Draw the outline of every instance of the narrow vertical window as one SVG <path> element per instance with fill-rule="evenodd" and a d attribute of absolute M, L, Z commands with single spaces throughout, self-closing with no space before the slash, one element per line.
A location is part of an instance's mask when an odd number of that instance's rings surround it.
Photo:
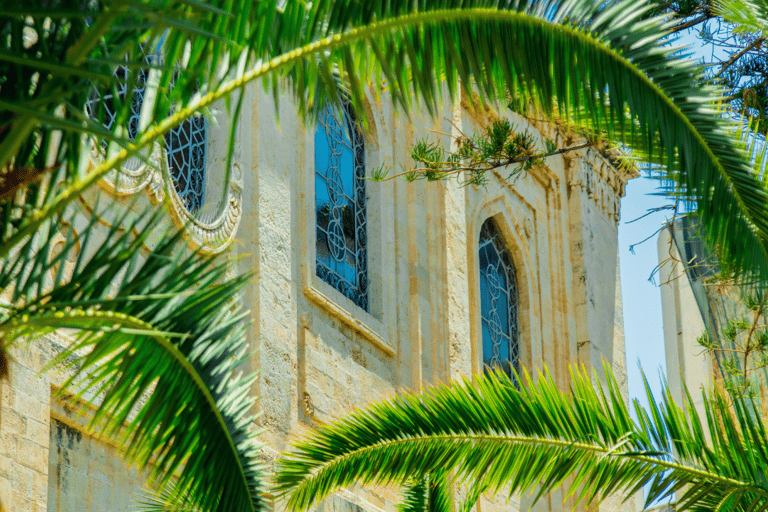
<path fill-rule="evenodd" d="M 512 369 L 519 370 L 518 296 L 515 269 L 510 255 L 504 244 L 495 222 L 490 217 L 484 223 L 481 229 L 479 244 L 480 285 L 482 338 L 482 354 L 484 367 L 488 369 L 501 369 L 508 375 L 512 376 Z"/>
<path fill-rule="evenodd" d="M 368 311 L 369 301 L 368 292 L 364 142 L 350 104 L 345 101 L 341 108 L 326 107 L 320 114 L 315 139 L 315 199 L 316 221 L 316 271 L 318 276 L 345 295 L 361 308 Z M 343 116 L 340 120 L 337 113 Z"/>

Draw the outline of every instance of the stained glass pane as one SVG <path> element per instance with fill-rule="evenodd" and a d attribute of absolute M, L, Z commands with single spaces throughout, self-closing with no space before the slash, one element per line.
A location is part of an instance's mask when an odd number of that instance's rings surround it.
<path fill-rule="evenodd" d="M 368 290 L 364 149 L 363 139 L 356 122 L 350 105 L 345 102 L 341 110 L 343 121 L 339 120 L 336 110 L 328 106 L 320 114 L 315 135 L 315 200 L 317 233 L 316 252 L 317 275 L 340 291 L 363 309 L 368 310 Z"/>
<path fill-rule="evenodd" d="M 486 368 L 500 368 L 508 375 L 512 376 L 512 368 L 519 372 L 518 316 L 517 311 L 518 301 L 515 269 L 510 255 L 493 220 L 487 219 L 481 229 L 479 248 L 482 348 L 483 363 Z"/>
<path fill-rule="evenodd" d="M 88 116 L 97 121 L 101 121 L 104 126 L 109 130 L 113 129 L 116 118 L 115 91 L 119 102 L 125 102 L 128 91 L 128 82 L 131 77 L 128 76 L 128 69 L 124 66 L 118 66 L 113 74 L 119 80 L 113 89 L 107 91 L 95 89 L 86 103 L 86 112 Z M 131 111 L 127 122 L 129 139 L 133 140 L 138 133 L 141 108 L 145 90 L 144 85 L 147 78 L 147 71 L 142 69 L 138 73 L 135 78 L 136 82 L 130 107 Z M 102 145 L 106 148 L 106 141 L 102 141 Z M 151 57 L 147 57 L 147 63 L 151 61 Z"/>

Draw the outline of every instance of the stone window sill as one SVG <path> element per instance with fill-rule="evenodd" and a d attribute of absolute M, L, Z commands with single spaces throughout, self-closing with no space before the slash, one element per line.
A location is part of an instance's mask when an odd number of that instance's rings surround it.
<path fill-rule="evenodd" d="M 388 356 L 394 356 L 395 350 L 387 338 L 381 334 L 385 332 L 385 327 L 380 321 L 356 306 L 353 302 L 329 285 L 318 279 L 311 279 L 312 284 L 304 289 L 304 295 L 309 300 L 340 321 L 378 348 Z M 357 314 L 352 314 L 349 310 L 355 310 Z"/>

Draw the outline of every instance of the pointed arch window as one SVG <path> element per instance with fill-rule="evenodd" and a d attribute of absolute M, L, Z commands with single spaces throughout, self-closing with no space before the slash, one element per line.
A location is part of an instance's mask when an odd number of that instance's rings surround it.
<path fill-rule="evenodd" d="M 482 224 L 479 243 L 479 260 L 482 338 L 482 354 L 484 369 L 501 369 L 508 375 L 512 376 L 512 369 L 519 370 L 518 292 L 515 268 L 510 254 L 503 241 L 495 221 L 491 217 Z"/>
<path fill-rule="evenodd" d="M 364 141 L 349 101 L 343 101 L 341 107 L 326 106 L 320 113 L 315 137 L 315 202 L 316 224 L 316 273 L 323 280 L 338 290 L 365 311 L 369 311 L 368 280 Z"/>

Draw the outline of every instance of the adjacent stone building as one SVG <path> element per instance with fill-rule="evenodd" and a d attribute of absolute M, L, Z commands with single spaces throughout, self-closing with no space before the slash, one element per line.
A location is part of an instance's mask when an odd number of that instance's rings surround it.
<path fill-rule="evenodd" d="M 474 109 L 465 101 L 446 107 L 436 119 L 396 114 L 389 98 L 367 97 L 368 129 L 357 126 L 354 111 L 326 111 L 314 126 L 302 124 L 289 97 L 281 100 L 278 129 L 274 101 L 255 86 L 246 90 L 229 185 L 223 191 L 226 139 L 230 120 L 222 113 L 216 114 L 218 125 L 201 119 L 183 125 L 165 147 L 158 145 L 149 157 L 170 168 L 172 183 L 137 159 L 126 164 L 119 180 L 106 179 L 79 202 L 81 230 L 92 212 L 101 216 L 102 236 L 121 208 L 145 209 L 165 200 L 169 220 L 181 226 L 187 223 L 189 246 L 237 256 L 240 270 L 254 272 L 241 300 L 251 309 L 251 368 L 261 373 L 253 392 L 259 410 L 266 458 L 271 459 L 299 434 L 365 403 L 481 371 L 485 363 L 534 369 L 547 366 L 561 387 L 569 385 L 568 365 L 580 362 L 601 372 L 606 359 L 626 391 L 625 357 L 618 269 L 617 231 L 620 199 L 632 172 L 619 170 L 606 155 L 592 147 L 551 157 L 544 164 L 514 178 L 494 172 L 486 186 L 463 185 L 457 181 L 409 183 L 400 179 L 378 183 L 354 178 L 369 177 L 373 169 L 411 167 L 410 148 L 418 138 L 450 145 L 453 136 L 480 130 L 502 115 L 520 132 L 529 131 L 542 151 L 548 138 L 561 147 L 577 143 L 554 125 L 531 121 L 503 109 Z M 140 489 L 143 475 L 125 466 L 107 441 L 87 436 L 68 403 L 51 398 L 63 376 L 39 372 L 66 340 L 61 334 L 13 352 L 11 380 L 0 382 L 0 501 L 7 511 L 92 512 L 129 510 Z M 325 511 L 393 511 L 397 495 L 394 491 L 356 489 L 342 492 L 318 507 Z M 529 510 L 530 497 L 482 501 L 482 510 Z M 535 510 L 570 510 L 558 494 L 540 501 Z M 635 509 L 609 501 L 606 509 Z"/>
<path fill-rule="evenodd" d="M 708 247 L 699 220 L 693 215 L 685 215 L 667 224 L 660 233 L 658 241 L 659 273 L 662 304 L 667 381 L 672 395 L 679 404 L 683 403 L 686 385 L 701 417 L 705 418 L 702 390 L 710 390 L 715 386 L 723 386 L 727 377 L 744 373 L 744 352 L 747 332 L 751 336 L 753 349 L 758 334 L 768 323 L 764 313 L 755 318 L 755 313 L 748 308 L 743 292 L 739 287 L 718 278 L 719 268 L 715 254 Z M 763 367 L 757 352 L 748 356 L 747 373 L 753 387 L 754 397 L 764 412 L 768 412 L 765 399 L 768 388 L 768 372 Z M 700 338 L 718 348 L 713 351 L 708 350 L 700 343 Z M 738 393 L 747 392 L 741 388 Z"/>

